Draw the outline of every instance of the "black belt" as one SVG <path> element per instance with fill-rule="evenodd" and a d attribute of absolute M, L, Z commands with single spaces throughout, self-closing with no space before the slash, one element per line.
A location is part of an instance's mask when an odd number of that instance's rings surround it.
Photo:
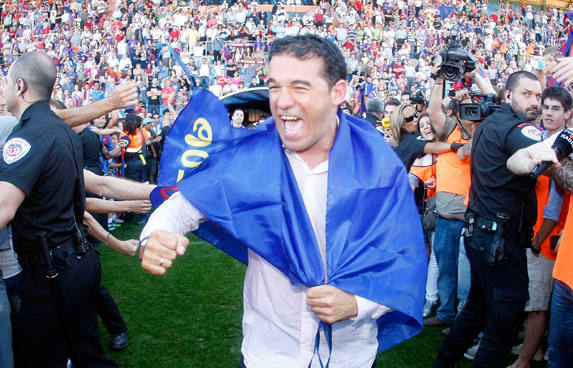
<path fill-rule="evenodd" d="M 466 215 L 466 223 L 469 223 L 469 219 L 473 216 L 473 227 L 478 228 L 483 231 L 495 232 L 502 229 L 505 231 L 519 232 L 519 223 L 516 221 L 507 220 L 509 221 L 502 221 L 504 222 L 489 219 L 478 214 L 473 212 L 468 212 Z"/>
<path fill-rule="evenodd" d="M 36 269 L 43 268 L 47 267 L 49 264 L 43 252 L 39 252 L 31 253 L 17 253 L 18 260 L 24 271 L 31 271 Z M 53 258 L 54 254 L 63 252 L 74 253 L 78 252 L 75 245 L 74 246 L 74 241 L 71 239 L 59 244 L 55 248 L 50 248 L 49 252 L 51 257 Z"/>
<path fill-rule="evenodd" d="M 125 160 L 140 160 L 139 153 L 126 153 L 124 157 L 125 157 Z"/>

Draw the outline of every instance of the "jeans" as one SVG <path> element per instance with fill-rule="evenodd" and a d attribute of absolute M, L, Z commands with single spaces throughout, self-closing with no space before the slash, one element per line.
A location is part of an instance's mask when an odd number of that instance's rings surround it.
<path fill-rule="evenodd" d="M 474 339 L 480 331 L 484 331 L 479 348 L 473 363 L 473 367 L 503 367 L 505 355 L 509 352 L 523 321 L 523 309 L 528 296 L 528 282 L 527 265 L 524 248 L 518 244 L 517 235 L 507 235 L 504 239 L 504 258 L 502 262 L 492 266 L 488 265 L 486 254 L 494 240 L 494 234 L 474 227 L 473 237 L 465 239 L 465 246 L 471 266 L 471 286 L 467 301 L 438 352 L 438 359 L 433 367 L 437 368 L 454 367 L 456 362 L 473 343 Z"/>
<path fill-rule="evenodd" d="M 1 277 L 1 271 L 0 274 L 0 368 L 13 368 L 12 339 L 10 313 L 10 305 L 7 294 L 6 286 Z"/>
<path fill-rule="evenodd" d="M 428 267 L 428 272 L 426 284 L 426 294 L 425 299 L 429 301 L 438 301 L 438 292 L 437 283 L 439 272 L 438 266 L 436 260 L 434 250 L 434 240 L 435 232 L 432 231 L 429 235 L 430 240 L 431 250 L 429 262 Z"/>
<path fill-rule="evenodd" d="M 447 323 L 453 323 L 456 317 L 456 310 L 458 283 L 458 265 L 460 238 L 464 222 L 459 220 L 450 220 L 439 216 L 436 222 L 435 236 L 434 241 L 434 250 L 439 270 L 438 283 L 438 293 L 440 301 L 440 305 L 437 311 L 438 317 Z"/>
<path fill-rule="evenodd" d="M 465 304 L 468 297 L 469 292 L 471 283 L 471 277 L 470 264 L 467 255 L 463 235 L 460 240 L 460 245 L 458 263 L 458 285 L 457 292 L 458 302 L 457 311 L 460 312 Z"/>
<path fill-rule="evenodd" d="M 131 180 L 138 182 L 143 183 L 147 181 L 147 175 L 146 166 L 144 166 L 140 158 L 136 157 L 131 159 L 126 159 L 125 177 Z"/>
<path fill-rule="evenodd" d="M 556 279 L 554 283 L 553 293 L 551 303 L 549 332 L 548 367 L 553 368 L 563 368 L 573 366 L 573 350 L 571 346 L 573 339 L 573 290 L 567 285 Z"/>

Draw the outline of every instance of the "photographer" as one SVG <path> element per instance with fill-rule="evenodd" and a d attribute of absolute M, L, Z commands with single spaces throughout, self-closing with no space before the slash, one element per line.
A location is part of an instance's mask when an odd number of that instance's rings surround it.
<path fill-rule="evenodd" d="M 468 71 L 462 63 L 455 74 L 452 65 L 445 65 L 446 71 L 439 63 L 434 66 L 432 76 L 435 81 L 431 94 L 428 109 L 437 140 L 450 144 L 452 151 L 443 153 L 439 156 L 436 171 L 436 208 L 438 212 L 438 218 L 436 222 L 436 232 L 433 246 L 439 269 L 438 288 L 440 303 L 436 316 L 423 321 L 426 326 L 451 325 L 469 293 L 469 266 L 464 249 L 459 247 L 466 209 L 465 201 L 470 188 L 470 167 L 469 152 L 471 141 L 476 125 L 473 121 L 461 120 L 458 115 L 458 102 L 471 103 L 472 101 L 467 91 L 462 90 L 452 101 L 449 97 L 443 100 L 445 78 L 471 77 L 483 93 L 494 93 L 493 87 L 473 69 L 475 64 L 469 66 Z M 449 60 L 446 53 L 441 59 Z M 451 117 L 446 114 L 451 111 Z M 456 308 L 458 300 L 460 305 Z"/>
<path fill-rule="evenodd" d="M 525 248 L 531 245 L 532 227 L 536 219 L 535 179 L 528 177 L 518 177 L 506 168 L 508 158 L 519 149 L 527 147 L 541 140 L 541 132 L 530 122 L 536 119 L 540 110 L 541 88 L 539 81 L 532 73 L 522 71 L 511 74 L 504 90 L 505 103 L 482 122 L 476 130 L 472 150 L 471 183 L 468 210 L 465 217 L 466 222 L 465 244 L 471 267 L 471 287 L 467 302 L 455 321 L 439 351 L 435 367 L 452 367 L 472 342 L 482 328 L 484 333 L 474 359 L 474 366 L 499 366 L 501 357 L 508 353 L 520 327 L 523 308 L 528 297 Z"/>

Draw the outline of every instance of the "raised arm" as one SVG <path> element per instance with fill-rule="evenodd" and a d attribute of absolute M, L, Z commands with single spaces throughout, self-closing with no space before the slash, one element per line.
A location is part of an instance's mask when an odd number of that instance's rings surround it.
<path fill-rule="evenodd" d="M 75 126 L 95 119 L 114 110 L 123 108 L 137 104 L 137 90 L 135 82 L 129 82 L 116 87 L 111 95 L 99 101 L 87 105 L 58 111 L 56 114 L 70 126 Z"/>

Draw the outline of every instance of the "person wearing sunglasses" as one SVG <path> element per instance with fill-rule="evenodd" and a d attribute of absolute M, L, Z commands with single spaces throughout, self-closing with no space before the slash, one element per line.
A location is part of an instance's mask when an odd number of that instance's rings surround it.
<path fill-rule="evenodd" d="M 410 104 L 401 104 L 393 113 L 391 119 L 391 129 L 392 137 L 396 145 L 394 150 L 409 171 L 415 159 L 420 157 L 427 153 L 440 153 L 450 151 L 450 144 L 443 142 L 431 142 L 423 138 L 418 131 L 418 114 L 414 106 Z"/>

